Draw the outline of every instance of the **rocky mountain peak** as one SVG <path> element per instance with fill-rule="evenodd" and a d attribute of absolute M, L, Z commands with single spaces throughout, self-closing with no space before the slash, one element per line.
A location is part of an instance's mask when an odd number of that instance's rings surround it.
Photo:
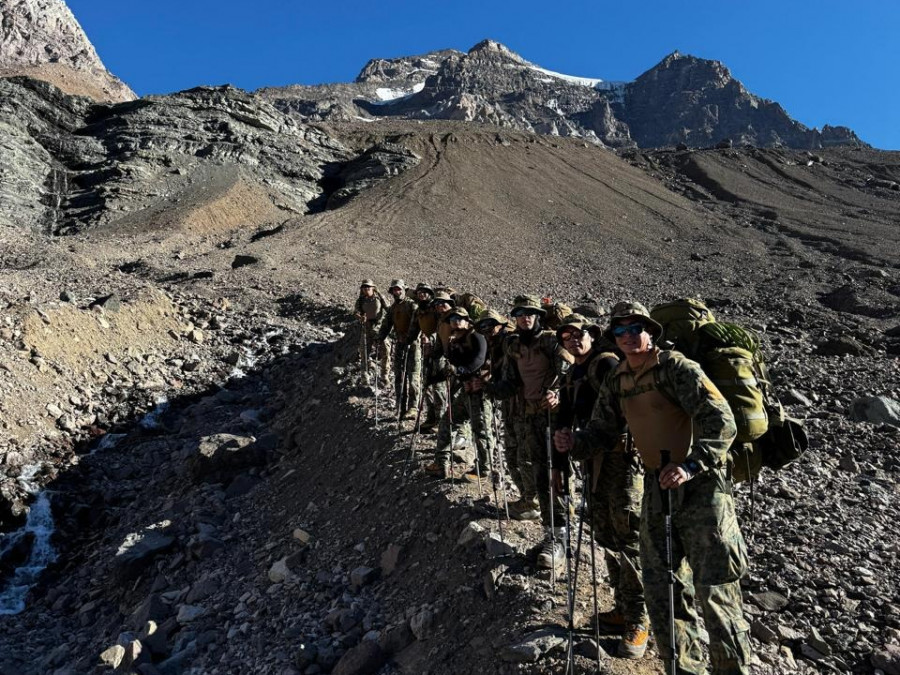
<path fill-rule="evenodd" d="M 461 52 L 451 49 L 433 51 L 420 55 L 389 59 L 379 58 L 369 60 L 355 80 L 356 83 L 372 84 L 394 86 L 400 86 L 424 81 L 426 77 L 437 72 L 441 65 L 451 56 L 462 56 Z"/>
<path fill-rule="evenodd" d="M 50 82 L 67 93 L 86 95 L 98 100 L 114 102 L 133 100 L 135 95 L 128 86 L 108 72 L 79 23 L 63 0 L 0 0 L 0 76 L 23 75 Z"/>
<path fill-rule="evenodd" d="M 510 60 L 524 65 L 529 63 L 518 54 L 499 42 L 489 39 L 485 39 L 478 43 L 469 50 L 468 55 L 474 58 L 499 58 L 505 60 Z"/>
<path fill-rule="evenodd" d="M 719 61 L 705 59 L 681 53 L 676 50 L 667 56 L 658 64 L 640 76 L 635 83 L 645 79 L 658 80 L 665 80 L 669 84 L 688 90 L 702 89 L 707 87 L 722 88 L 733 82 L 743 90 L 743 85 L 733 77 L 729 69 Z"/>

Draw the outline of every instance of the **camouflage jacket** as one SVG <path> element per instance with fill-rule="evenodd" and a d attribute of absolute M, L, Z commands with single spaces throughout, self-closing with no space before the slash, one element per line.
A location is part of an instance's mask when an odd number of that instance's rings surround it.
<path fill-rule="evenodd" d="M 408 344 L 413 323 L 413 316 L 417 306 L 416 302 L 410 298 L 405 297 L 400 300 L 393 303 L 387 310 L 384 321 L 380 328 L 379 335 L 380 339 L 384 339 L 394 330 L 396 338 L 401 344 Z"/>
<path fill-rule="evenodd" d="M 527 348 L 521 341 L 521 333 L 517 331 L 507 334 L 503 344 L 504 357 L 499 380 L 488 383 L 487 392 L 496 398 L 503 399 L 521 395 L 523 386 L 523 381 L 519 371 L 518 362 L 523 350 Z M 532 344 L 549 359 L 550 367 L 545 376 L 545 391 L 559 391 L 560 380 L 573 360 L 570 354 L 560 346 L 553 331 L 545 330 L 534 336 Z"/>
<path fill-rule="evenodd" d="M 387 304 L 383 296 L 377 290 L 371 298 L 367 298 L 360 294 L 357 299 L 354 306 L 354 313 L 357 315 L 366 315 L 366 305 L 374 306 L 376 308 L 374 311 L 375 316 L 371 319 L 367 318 L 366 322 L 376 327 L 380 326 L 385 314 Z"/>
<path fill-rule="evenodd" d="M 676 352 L 660 352 L 657 348 L 656 353 L 659 362 L 651 368 L 665 370 L 664 377 L 654 377 L 661 394 L 682 408 L 692 421 L 693 437 L 687 457 L 698 464 L 701 471 L 713 467 L 725 467 L 728 457 L 728 450 L 736 434 L 734 417 L 726 400 L 704 373 L 699 365 Z M 571 453 L 573 460 L 583 460 L 605 451 L 613 451 L 628 422 L 621 412 L 622 406 L 620 377 L 627 372 L 627 362 L 623 361 L 619 367 L 607 374 L 601 385 L 590 422 L 586 428 L 576 433 L 574 447 Z"/>

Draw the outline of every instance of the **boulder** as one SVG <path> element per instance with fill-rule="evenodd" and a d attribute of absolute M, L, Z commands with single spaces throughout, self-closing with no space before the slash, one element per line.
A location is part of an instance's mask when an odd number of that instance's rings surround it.
<path fill-rule="evenodd" d="M 387 656 L 378 644 L 372 641 L 366 640 L 346 652 L 337 663 L 332 671 L 332 675 L 373 675 L 387 662 Z"/>
<path fill-rule="evenodd" d="M 889 424 L 895 426 L 900 426 L 900 402 L 885 396 L 869 396 L 856 399 L 850 404 L 849 413 L 851 420 L 857 422 L 868 422 L 876 424 Z"/>

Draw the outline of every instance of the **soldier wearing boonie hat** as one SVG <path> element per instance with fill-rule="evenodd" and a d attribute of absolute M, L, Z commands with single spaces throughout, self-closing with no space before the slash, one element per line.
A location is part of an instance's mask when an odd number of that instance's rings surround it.
<path fill-rule="evenodd" d="M 537 561 L 539 568 L 555 568 L 564 561 L 565 513 L 559 500 L 551 498 L 550 479 L 546 443 L 546 433 L 558 404 L 558 391 L 560 376 L 571 361 L 571 357 L 559 345 L 553 332 L 542 329 L 541 319 L 545 314 L 538 297 L 521 294 L 515 298 L 510 313 L 516 323 L 516 330 L 507 337 L 505 344 L 505 359 L 501 378 L 487 385 L 488 392 L 500 398 L 511 398 L 510 416 L 516 437 L 515 456 L 507 454 L 507 463 L 514 478 L 517 469 L 522 498 L 509 506 L 519 519 L 540 519 L 548 532 Z M 564 469 L 569 460 L 551 450 L 554 468 Z"/>
<path fill-rule="evenodd" d="M 709 665 L 712 673 L 749 673 L 751 656 L 748 625 L 743 613 L 740 580 L 749 568 L 746 547 L 735 513 L 727 453 L 737 433 L 730 405 L 697 363 L 673 351 L 663 351 L 656 345 L 664 332 L 642 304 L 629 301 L 614 306 L 606 333 L 614 338 L 625 359 L 602 383 L 590 424 L 579 432 L 560 431 L 556 436 L 557 447 L 572 454 L 573 459 L 585 459 L 614 448 L 627 423 L 645 470 L 640 531 L 640 554 L 646 603 L 658 647 L 666 670 L 673 666 L 682 673 L 704 673 L 708 671 L 701 646 L 698 604 L 709 636 Z M 670 638 L 670 611 L 679 618 L 674 646 Z M 670 576 L 667 551 L 671 547 L 674 577 Z M 670 579 L 674 586 L 674 607 L 670 605 Z"/>
<path fill-rule="evenodd" d="M 623 633 L 618 646 L 618 657 L 640 659 L 645 652 L 649 637 L 649 621 L 645 605 L 639 553 L 640 547 L 639 523 L 641 499 L 643 494 L 643 471 L 632 444 L 623 435 L 614 452 L 597 454 L 585 463 L 585 488 L 589 490 L 592 529 L 595 540 L 603 548 L 615 605 L 612 610 L 598 614 L 599 623 Z M 603 379 L 619 365 L 619 357 L 614 348 L 603 336 L 600 328 L 581 315 L 571 314 L 555 331 L 560 344 L 574 356 L 574 363 L 565 376 L 561 391 L 559 412 L 556 420 L 556 431 L 586 428 L 589 422 Z"/>
<path fill-rule="evenodd" d="M 393 279 L 388 289 L 395 302 L 387 310 L 384 321 L 379 332 L 379 338 L 383 343 L 393 330 L 395 342 L 393 365 L 394 369 L 394 388 L 398 413 L 405 419 L 415 419 L 420 394 L 421 366 L 421 352 L 418 342 L 412 338 L 413 317 L 417 303 L 406 295 L 406 283 L 401 279 Z"/>
<path fill-rule="evenodd" d="M 381 346 L 378 337 L 379 331 L 387 308 L 387 304 L 371 278 L 366 278 L 360 283 L 359 294 L 354 306 L 354 314 L 363 326 L 360 333 L 359 352 L 363 370 L 369 379 L 369 366 L 371 362 L 376 360 L 380 362 L 381 374 L 381 380 L 386 381 L 389 356 L 386 349 Z"/>

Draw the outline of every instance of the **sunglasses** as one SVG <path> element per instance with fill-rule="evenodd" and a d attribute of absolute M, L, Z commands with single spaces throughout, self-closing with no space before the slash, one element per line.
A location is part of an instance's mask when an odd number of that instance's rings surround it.
<path fill-rule="evenodd" d="M 644 323 L 633 323 L 626 325 L 617 325 L 612 330 L 614 337 L 619 338 L 629 335 L 634 336 L 640 335 L 645 329 Z"/>
<path fill-rule="evenodd" d="M 576 331 L 568 331 L 561 334 L 561 340 L 564 342 L 572 340 L 582 340 L 584 333 L 581 331 L 574 330 Z"/>

